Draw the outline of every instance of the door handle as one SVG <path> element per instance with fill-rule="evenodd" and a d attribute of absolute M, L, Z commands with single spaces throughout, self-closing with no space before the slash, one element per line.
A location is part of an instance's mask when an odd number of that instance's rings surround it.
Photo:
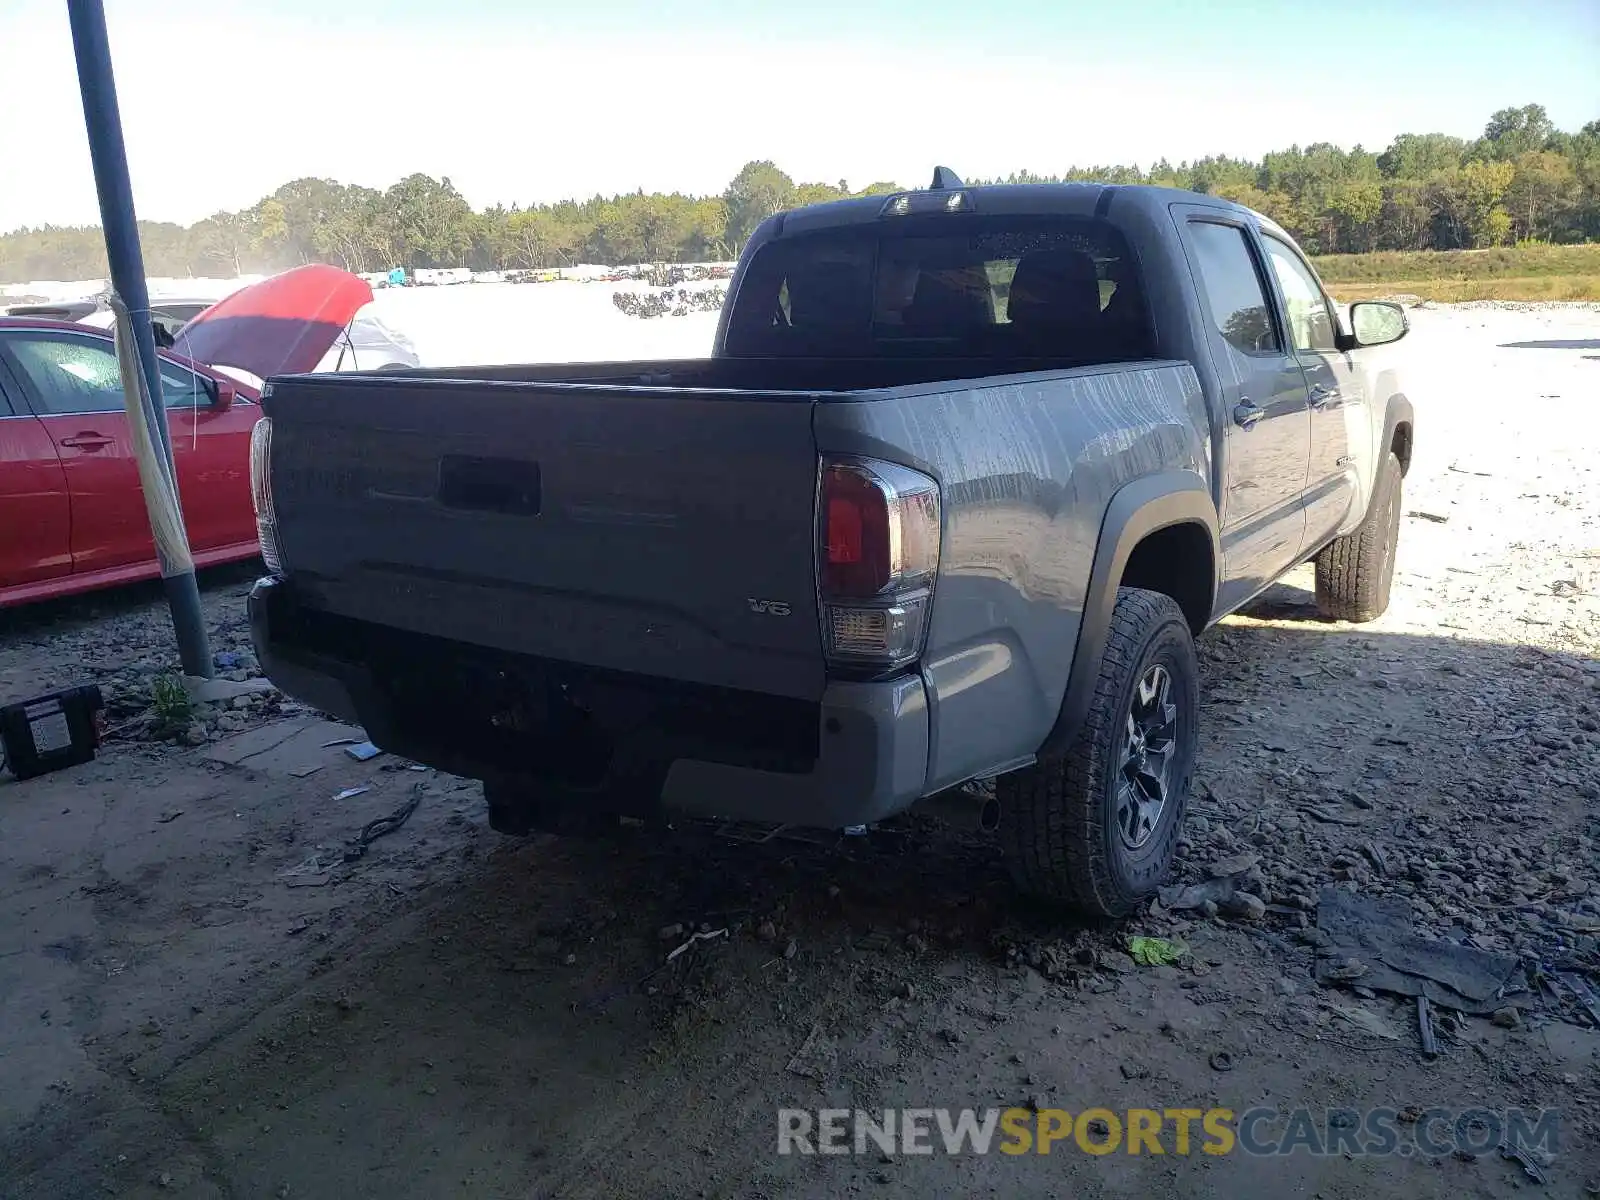
<path fill-rule="evenodd" d="M 90 432 L 86 432 L 61 439 L 61 445 L 78 449 L 93 450 L 103 448 L 115 441 L 111 437 Z"/>
<path fill-rule="evenodd" d="M 1324 409 L 1338 402 L 1342 398 L 1339 389 L 1330 389 L 1321 385 L 1315 385 L 1310 392 L 1310 401 L 1313 408 Z"/>
<path fill-rule="evenodd" d="M 1265 415 L 1265 411 L 1247 398 L 1242 398 L 1233 411 L 1233 420 L 1237 425 L 1246 430 L 1252 429 L 1255 425 Z"/>

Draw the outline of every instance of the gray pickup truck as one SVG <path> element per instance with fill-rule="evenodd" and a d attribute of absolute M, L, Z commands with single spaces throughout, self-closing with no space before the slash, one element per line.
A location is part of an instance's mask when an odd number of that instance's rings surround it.
<path fill-rule="evenodd" d="M 1199 711 L 1195 635 L 1313 557 L 1318 600 L 1330 618 L 1368 621 L 1387 606 L 1414 412 L 1377 347 L 1406 334 L 1403 310 L 1381 302 L 1352 305 L 1346 327 L 1296 245 L 1267 218 L 1214 197 L 1155 188 L 1084 185 L 966 187 L 941 168 L 930 190 L 836 202 L 773 216 L 756 232 L 737 266 L 710 359 L 280 377 L 268 383 L 251 459 L 266 577 L 250 597 L 254 642 L 267 673 L 286 693 L 362 725 L 381 747 L 483 782 L 493 827 L 518 834 L 678 812 L 836 828 L 876 821 L 931 799 L 993 825 L 1024 888 L 1102 914 L 1126 914 L 1170 872 L 1195 762 Z"/>

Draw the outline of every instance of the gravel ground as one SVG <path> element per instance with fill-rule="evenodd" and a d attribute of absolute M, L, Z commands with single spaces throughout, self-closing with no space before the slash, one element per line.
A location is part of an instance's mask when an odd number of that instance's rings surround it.
<path fill-rule="evenodd" d="M 0 615 L 0 695 L 95 679 L 107 692 L 117 733 L 96 764 L 24 784 L 0 783 L 0 1044 L 8 1085 L 0 1101 L 0 1188 L 6 1196 L 720 1196 L 955 1195 L 1504 1196 L 1536 1186 L 1520 1165 L 1489 1152 L 1387 1157 L 1086 1155 L 778 1157 L 773 1148 L 777 1106 L 1231 1107 L 1560 1108 L 1560 1154 L 1536 1164 L 1552 1197 L 1600 1190 L 1600 1031 L 1561 979 L 1600 980 L 1600 405 L 1600 308 L 1476 304 L 1417 308 L 1406 367 L 1419 419 L 1392 610 L 1361 628 L 1317 621 L 1303 570 L 1201 640 L 1205 712 L 1199 790 L 1168 901 L 1117 927 L 1072 923 L 1017 898 L 988 843 L 915 820 L 862 838 L 776 836 L 702 826 L 595 842 L 501 839 L 485 829 L 477 786 L 391 761 L 352 762 L 302 708 L 271 694 L 192 714 L 149 711 L 152 680 L 171 667 L 170 637 L 155 589 L 135 589 Z M 1516 958 L 1536 986 L 1482 1017 L 1436 1011 L 1441 1054 L 1423 1058 L 1412 1004 L 1361 983 L 1317 984 L 1318 912 L 1326 888 L 1409 903 L 1417 934 Z M 208 576 L 204 600 L 225 673 L 253 675 L 242 601 L 248 570 Z M 342 854 L 359 828 L 417 796 L 416 817 L 351 862 Z M 1135 963 L 1130 935 L 1180 941 L 1187 951 L 1168 966 Z M 1214 915 L 1179 893 L 1220 877 L 1227 886 Z"/>

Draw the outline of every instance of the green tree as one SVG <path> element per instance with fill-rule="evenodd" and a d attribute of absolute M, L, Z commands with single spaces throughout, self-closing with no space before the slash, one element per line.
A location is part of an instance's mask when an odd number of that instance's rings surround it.
<path fill-rule="evenodd" d="M 795 188 L 794 206 L 798 207 L 829 202 L 850 196 L 848 188 L 842 183 L 838 186 L 823 183 L 802 183 Z"/>
<path fill-rule="evenodd" d="M 766 216 L 794 205 L 903 191 L 895 182 L 880 181 L 854 192 L 845 181 L 796 184 L 770 161 L 748 162 L 720 197 L 646 193 L 563 201 L 526 209 L 496 205 L 475 213 L 448 180 L 413 174 L 383 191 L 314 177 L 291 180 L 247 209 L 213 214 L 190 227 L 164 222 L 140 222 L 146 266 L 153 277 L 274 270 L 316 260 L 363 272 L 399 265 L 544 267 L 586 262 L 699 261 L 732 257 Z M 1006 175 L 1006 183 L 1039 183 L 1082 180 L 1192 188 L 1238 201 L 1272 218 L 1315 253 L 1484 247 L 1527 238 L 1559 243 L 1600 240 L 1600 120 L 1571 131 L 1555 130 L 1542 106 L 1526 105 L 1497 111 L 1474 143 L 1442 133 L 1400 134 L 1380 155 L 1319 143 L 1270 152 L 1259 163 L 1216 155 L 1179 163 L 1074 165 L 1046 174 L 1023 170 Z M 104 278 L 107 270 L 100 229 L 46 225 L 0 235 L 0 280 Z"/>
<path fill-rule="evenodd" d="M 212 271 L 234 276 L 243 275 L 259 245 L 259 227 L 255 214 L 248 211 L 240 213 L 219 212 L 200 222 L 190 231 L 190 237 L 203 265 Z"/>
<path fill-rule="evenodd" d="M 1528 151 L 1514 160 L 1512 177 L 1506 194 L 1506 207 L 1511 218 L 1514 235 L 1517 239 L 1553 240 L 1567 228 L 1570 211 L 1579 199 L 1579 182 L 1571 162 L 1560 154 L 1549 151 Z"/>
<path fill-rule="evenodd" d="M 1472 161 L 1456 171 L 1437 172 L 1430 181 L 1430 192 L 1437 216 L 1447 233 L 1449 243 L 1443 248 L 1480 248 L 1503 244 L 1511 232 L 1511 219 L 1502 203 L 1514 176 L 1514 167 L 1508 162 Z"/>
<path fill-rule="evenodd" d="M 1427 178 L 1436 172 L 1458 168 L 1466 155 L 1466 144 L 1462 139 L 1439 133 L 1399 135 L 1376 160 L 1382 175 L 1389 178 L 1418 180 Z"/>
<path fill-rule="evenodd" d="M 394 247 L 410 266 L 445 267 L 458 265 L 471 246 L 474 232 L 472 210 L 447 177 L 438 180 L 418 172 L 391 186 L 384 195 L 385 207 L 392 218 Z"/>
<path fill-rule="evenodd" d="M 1554 126 L 1542 105 L 1530 104 L 1524 106 L 1499 110 L 1490 119 L 1486 126 L 1481 143 L 1487 157 L 1500 161 L 1508 161 L 1543 148 L 1554 131 Z"/>
<path fill-rule="evenodd" d="M 744 166 L 729 185 L 724 195 L 727 214 L 726 239 L 731 246 L 742 247 L 762 221 L 776 213 L 794 207 L 797 195 L 793 180 L 769 161 L 752 161 Z"/>

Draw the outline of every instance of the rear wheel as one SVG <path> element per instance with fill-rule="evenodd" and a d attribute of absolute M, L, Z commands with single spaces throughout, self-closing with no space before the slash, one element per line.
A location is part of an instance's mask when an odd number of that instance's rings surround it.
<path fill-rule="evenodd" d="M 1355 530 L 1324 547 L 1315 557 L 1315 588 L 1317 605 L 1326 617 L 1351 622 L 1368 622 L 1382 615 L 1389 605 L 1401 514 L 1402 472 L 1398 457 L 1391 451 L 1382 460 L 1364 521 Z"/>
<path fill-rule="evenodd" d="M 1150 590 L 1121 588 L 1089 713 L 1069 750 L 997 780 L 1001 839 L 1013 877 L 1025 891 L 1099 915 L 1121 917 L 1155 892 L 1171 871 L 1187 803 L 1197 746 L 1198 669 L 1191 631 L 1181 609 L 1171 597 Z"/>

